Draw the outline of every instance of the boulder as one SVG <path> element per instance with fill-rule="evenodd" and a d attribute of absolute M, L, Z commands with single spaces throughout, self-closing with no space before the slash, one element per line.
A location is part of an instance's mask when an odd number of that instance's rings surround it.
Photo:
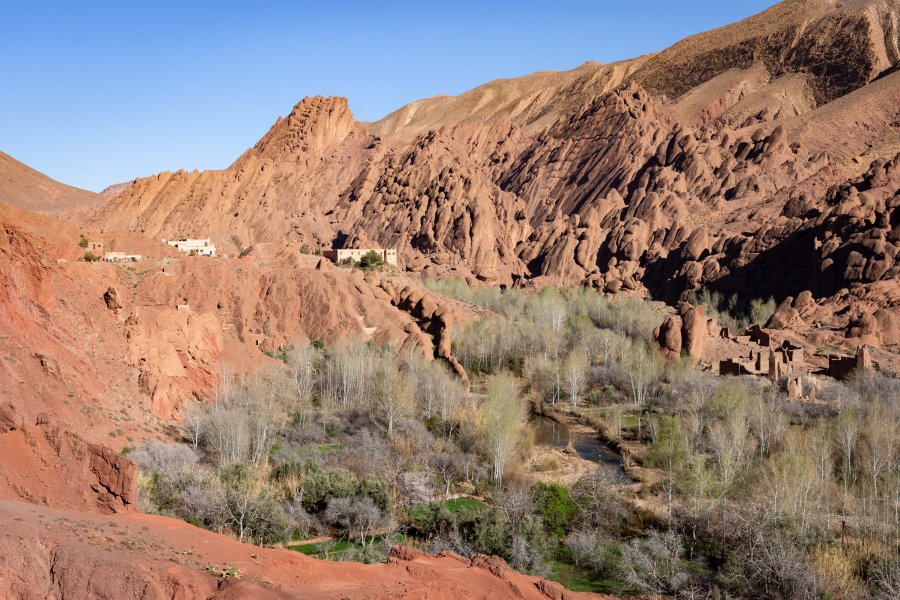
<path fill-rule="evenodd" d="M 687 303 L 683 303 L 680 307 L 680 313 L 682 324 L 682 346 L 688 355 L 698 359 L 702 357 L 705 346 L 705 339 L 707 335 L 707 319 L 703 306 L 693 306 Z"/>
<path fill-rule="evenodd" d="M 794 298 L 789 296 L 785 300 L 780 303 L 765 325 L 766 328 L 773 329 L 789 329 L 803 323 L 798 310 L 793 307 Z"/>
<path fill-rule="evenodd" d="M 663 352 L 667 357 L 678 360 L 682 349 L 682 321 L 680 317 L 676 316 L 670 316 L 665 319 L 661 325 L 654 330 L 654 336 Z"/>
<path fill-rule="evenodd" d="M 109 310 L 117 311 L 123 307 L 118 291 L 116 287 L 110 286 L 106 291 L 103 296 L 105 304 Z"/>

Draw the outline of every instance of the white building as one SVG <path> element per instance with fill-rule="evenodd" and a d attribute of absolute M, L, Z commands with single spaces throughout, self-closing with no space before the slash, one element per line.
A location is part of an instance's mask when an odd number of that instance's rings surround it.
<path fill-rule="evenodd" d="M 119 262 L 132 261 L 136 262 L 142 260 L 142 256 L 138 254 L 128 254 L 124 252 L 111 251 L 104 254 L 104 261 L 109 262 Z"/>
<path fill-rule="evenodd" d="M 397 251 L 393 248 L 389 249 L 371 248 L 360 249 L 356 248 L 349 248 L 347 249 L 337 249 L 323 252 L 324 256 L 336 263 L 340 263 L 348 259 L 357 262 L 364 256 L 370 252 L 374 252 L 380 256 L 385 263 L 393 266 L 397 266 Z"/>
<path fill-rule="evenodd" d="M 205 239 L 162 240 L 180 251 L 188 254 L 193 253 L 202 256 L 215 256 L 216 248 L 209 238 Z"/>

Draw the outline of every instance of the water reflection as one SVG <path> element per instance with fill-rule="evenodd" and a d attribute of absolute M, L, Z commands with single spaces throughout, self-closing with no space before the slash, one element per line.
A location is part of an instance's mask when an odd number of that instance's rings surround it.
<path fill-rule="evenodd" d="M 563 449 L 569 446 L 570 442 L 576 453 L 582 458 L 597 463 L 600 467 L 600 471 L 619 484 L 629 481 L 624 472 L 622 457 L 618 452 L 596 436 L 584 435 L 572 432 L 566 425 L 548 417 L 534 415 L 531 419 L 531 425 L 534 431 L 536 443 Z"/>

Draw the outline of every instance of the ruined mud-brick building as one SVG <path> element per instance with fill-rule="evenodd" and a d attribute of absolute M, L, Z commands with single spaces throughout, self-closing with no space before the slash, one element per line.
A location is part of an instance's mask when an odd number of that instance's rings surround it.
<path fill-rule="evenodd" d="M 870 350 L 865 346 L 861 346 L 857 348 L 857 355 L 848 357 L 837 355 L 829 355 L 829 374 L 836 379 L 841 380 L 845 379 L 853 372 L 857 370 L 868 370 L 872 368 L 872 360 Z"/>

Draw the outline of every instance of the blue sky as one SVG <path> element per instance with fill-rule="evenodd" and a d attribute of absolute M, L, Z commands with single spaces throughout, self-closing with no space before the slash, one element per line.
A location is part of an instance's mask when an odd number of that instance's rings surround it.
<path fill-rule="evenodd" d="M 232 1 L 133 2 L 0 0 L 0 150 L 60 181 L 93 190 L 163 170 L 225 168 L 305 95 L 343 95 L 359 120 L 375 120 L 410 101 L 438 94 L 456 94 L 496 78 L 517 76 L 544 69 L 571 69 L 588 60 L 611 62 L 661 49 L 688 35 L 744 18 L 773 4 L 772 0 L 713 1 L 578 1 L 574 0 L 499 2 L 300 2 Z"/>

